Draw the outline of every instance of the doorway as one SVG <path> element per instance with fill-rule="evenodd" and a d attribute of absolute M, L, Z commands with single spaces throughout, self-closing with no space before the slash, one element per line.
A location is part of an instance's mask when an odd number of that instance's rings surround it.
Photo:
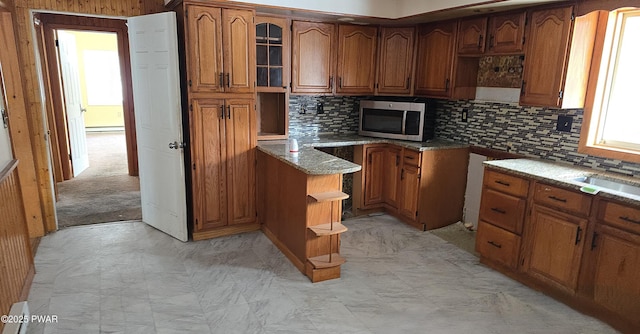
<path fill-rule="evenodd" d="M 125 20 L 92 18 L 53 14 L 36 14 L 36 22 L 40 23 L 40 43 L 48 96 L 48 125 L 51 132 L 51 155 L 56 183 L 56 206 L 58 227 L 64 227 L 118 221 L 141 220 L 140 184 L 137 175 L 137 155 L 134 130 L 127 34 Z"/>

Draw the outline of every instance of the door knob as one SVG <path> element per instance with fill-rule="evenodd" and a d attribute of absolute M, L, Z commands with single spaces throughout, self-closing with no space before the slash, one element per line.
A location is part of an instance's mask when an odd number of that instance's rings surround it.
<path fill-rule="evenodd" d="M 170 149 L 175 149 L 184 148 L 186 146 L 184 142 L 177 143 L 179 142 L 175 141 L 168 145 Z"/>

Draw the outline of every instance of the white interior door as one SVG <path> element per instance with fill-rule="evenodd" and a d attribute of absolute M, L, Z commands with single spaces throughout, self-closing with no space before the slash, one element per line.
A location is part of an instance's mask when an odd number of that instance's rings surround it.
<path fill-rule="evenodd" d="M 77 176 L 89 167 L 89 161 L 83 112 L 78 66 L 76 43 L 74 35 L 66 31 L 58 30 L 57 33 L 59 55 L 65 106 L 66 112 L 70 151 L 74 177 Z"/>
<path fill-rule="evenodd" d="M 128 20 L 135 116 L 139 159 L 139 168 L 143 221 L 148 224 L 182 241 L 188 241 L 186 214 L 186 198 L 183 149 L 179 143 L 183 143 L 179 77 L 176 17 L 174 11 L 130 18 Z M 175 143 L 179 148 L 173 148 Z"/>

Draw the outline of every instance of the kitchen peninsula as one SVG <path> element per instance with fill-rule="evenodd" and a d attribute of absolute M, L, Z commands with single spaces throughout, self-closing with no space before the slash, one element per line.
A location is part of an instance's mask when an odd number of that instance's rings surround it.
<path fill-rule="evenodd" d="M 438 218 L 434 225 L 446 225 L 456 222 L 461 218 L 468 154 L 468 145 L 444 140 L 435 140 L 427 142 L 413 142 L 366 137 L 354 135 L 337 135 L 300 140 L 300 150 L 296 153 L 290 153 L 286 141 L 258 142 L 257 169 L 258 216 L 264 232 L 298 269 L 305 274 L 314 282 L 340 277 L 340 265 L 346 261 L 339 254 L 340 234 L 347 230 L 341 223 L 342 201 L 350 196 L 342 192 L 343 174 L 354 173 L 354 206 L 361 208 L 366 203 L 368 210 L 359 213 L 383 211 L 402 216 L 401 211 L 390 202 L 379 201 L 377 205 L 365 200 L 361 193 L 391 193 L 384 185 L 393 184 L 393 192 L 400 202 L 414 203 L 415 210 L 405 222 L 425 230 L 427 225 L 420 222 Z M 373 165 L 375 159 L 367 160 L 358 154 L 373 148 L 377 151 L 397 153 L 387 159 L 395 172 L 383 171 L 384 156 L 380 156 L 379 164 Z M 354 163 L 318 150 L 313 147 L 337 147 L 354 146 Z M 369 172 L 380 167 L 381 174 L 368 178 Z M 405 176 L 406 170 L 413 170 L 416 177 L 412 179 Z M 450 191 L 439 191 L 444 187 L 449 187 Z M 438 193 L 437 199 L 428 194 Z M 414 181 L 410 188 L 408 180 Z M 417 208 L 424 212 L 420 215 Z"/>

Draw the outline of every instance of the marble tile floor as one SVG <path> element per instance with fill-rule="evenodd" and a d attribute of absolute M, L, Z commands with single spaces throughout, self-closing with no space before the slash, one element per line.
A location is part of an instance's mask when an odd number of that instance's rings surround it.
<path fill-rule="evenodd" d="M 260 231 L 204 241 L 182 243 L 140 222 L 101 224 L 67 228 L 43 238 L 36 256 L 36 273 L 28 301 L 32 314 L 59 316 L 56 324 L 29 324 L 28 333 L 345 333 L 616 333 L 609 326 L 506 277 L 478 263 L 477 258 L 428 232 L 419 232 L 388 215 L 347 220 L 343 223 L 350 229 L 342 237 L 342 252 L 348 261 L 342 268 L 342 278 L 313 284 L 294 267 Z"/>

